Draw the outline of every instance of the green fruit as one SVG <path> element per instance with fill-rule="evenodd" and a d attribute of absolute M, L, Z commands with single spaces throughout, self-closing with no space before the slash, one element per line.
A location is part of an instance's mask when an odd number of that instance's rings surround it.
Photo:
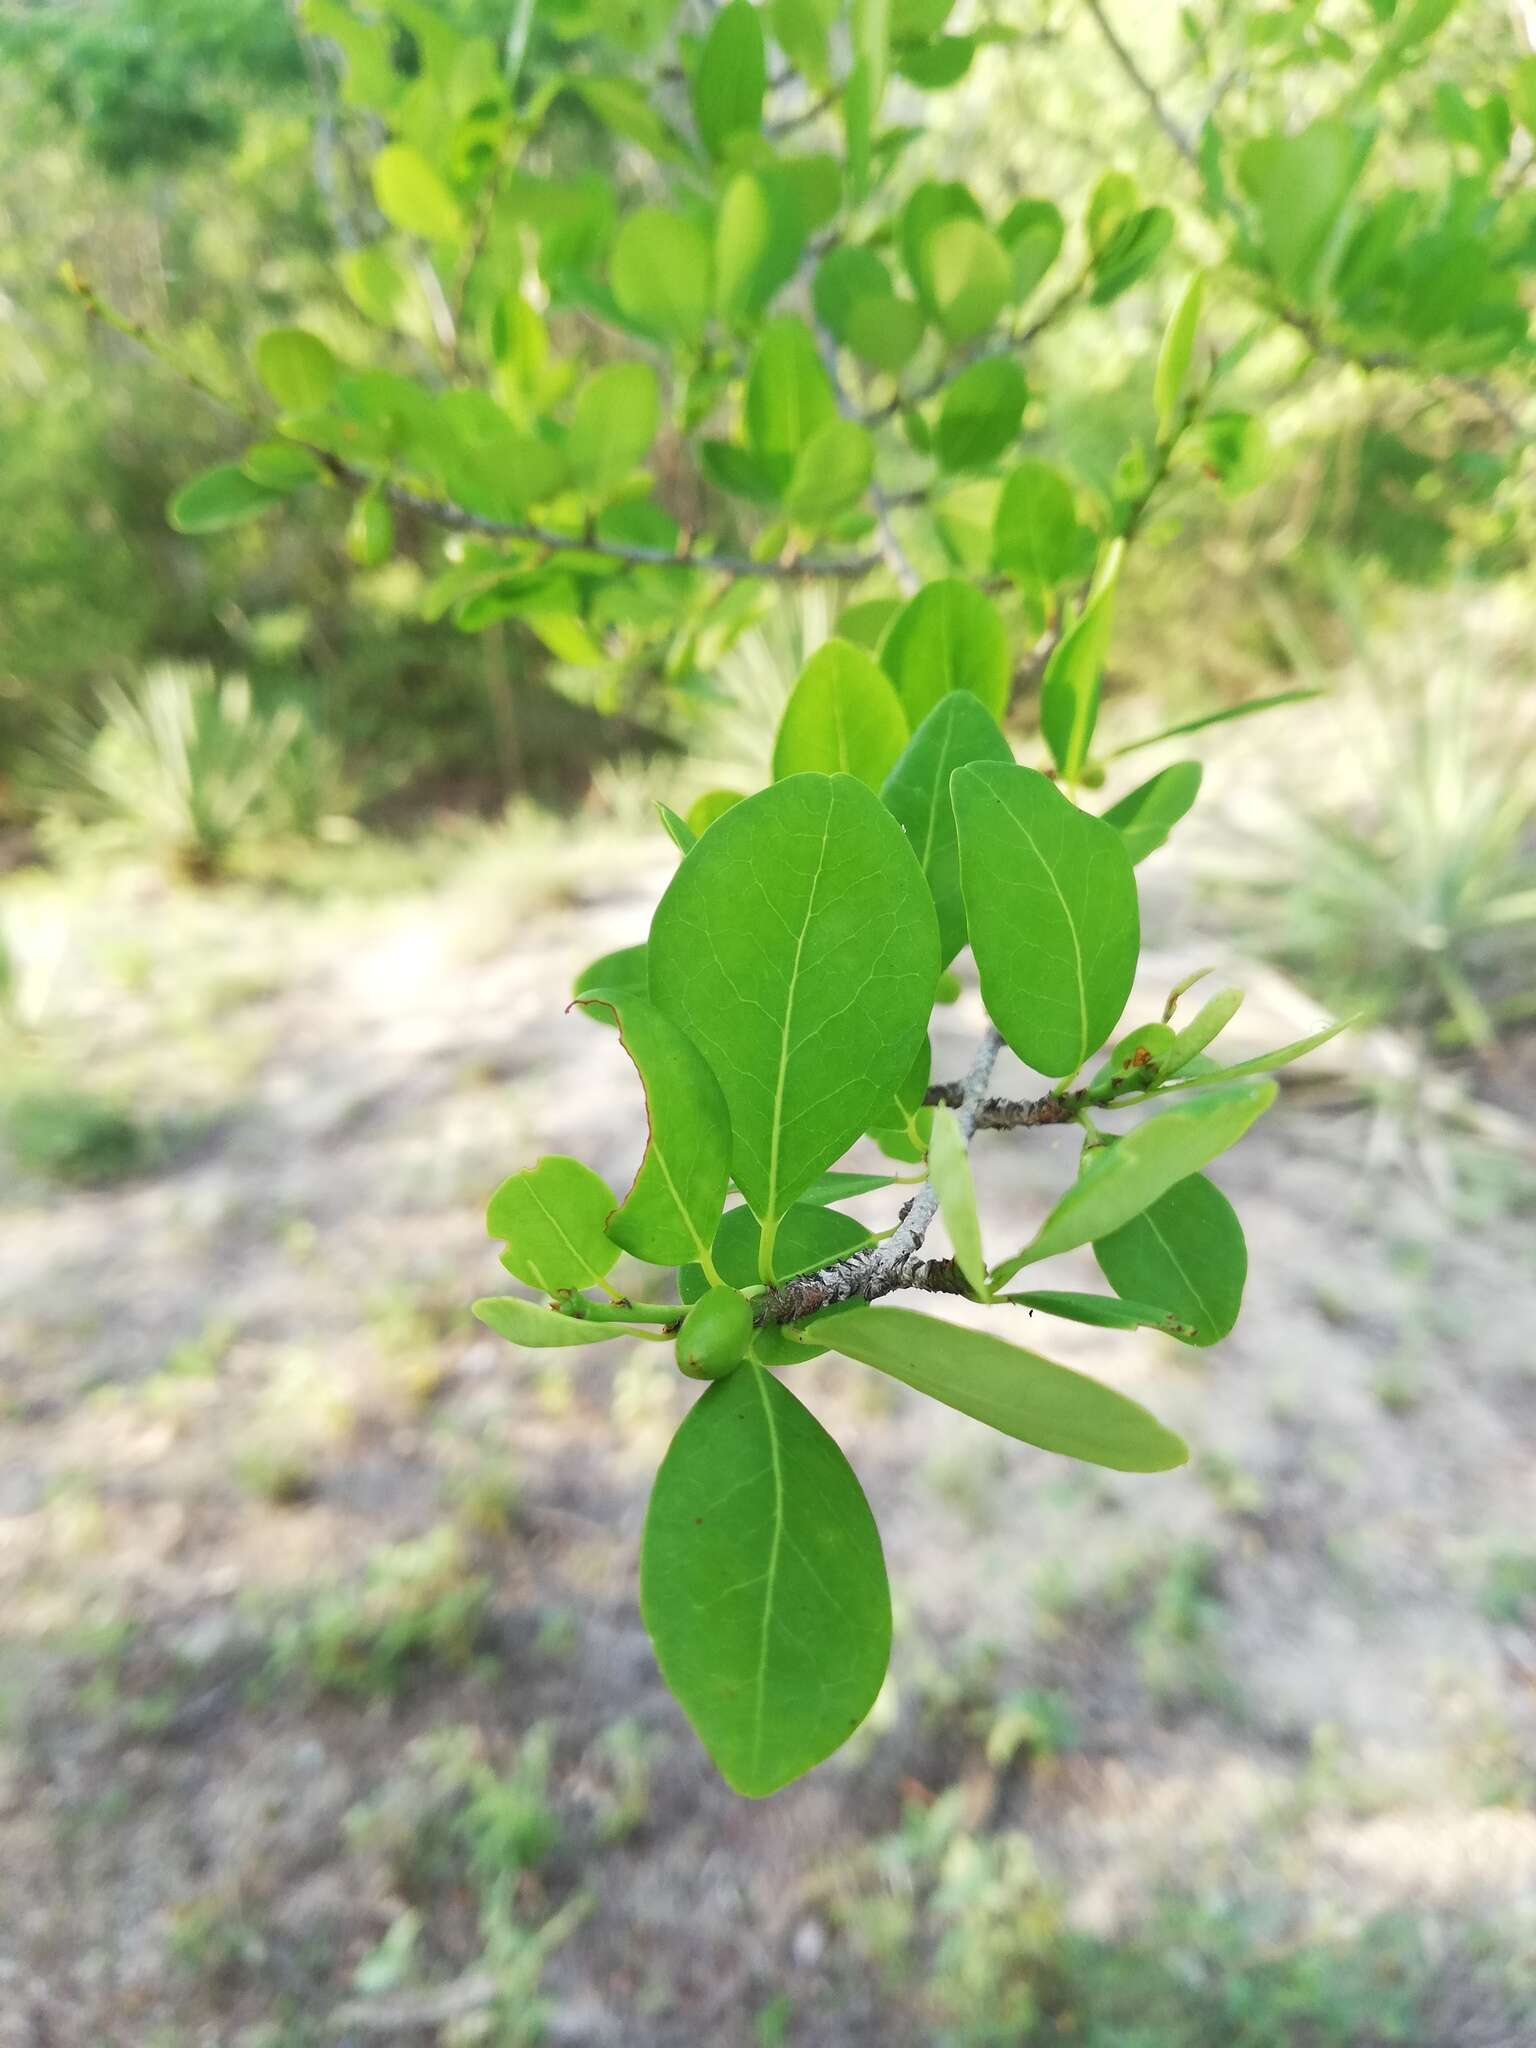
<path fill-rule="evenodd" d="M 698 1378 L 722 1378 L 731 1372 L 744 1358 L 753 1330 L 752 1306 L 740 1292 L 726 1285 L 714 1285 L 687 1312 L 676 1340 L 676 1352 L 679 1368 L 686 1376 Z"/>

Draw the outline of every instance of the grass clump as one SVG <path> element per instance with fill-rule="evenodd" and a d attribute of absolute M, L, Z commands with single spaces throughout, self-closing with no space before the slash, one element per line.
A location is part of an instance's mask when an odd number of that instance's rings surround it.
<path fill-rule="evenodd" d="M 60 1086 L 27 1088 L 10 1096 L 0 1108 L 0 1134 L 18 1169 L 37 1178 L 71 1185 L 102 1186 L 128 1177 L 152 1163 L 159 1150 L 149 1129 L 125 1108 L 108 1097 Z"/>
<path fill-rule="evenodd" d="M 431 1665 L 463 1666 L 471 1657 L 481 1632 L 490 1596 L 489 1580 L 469 1570 L 457 1531 L 444 1525 L 419 1539 L 382 1550 L 372 1561 L 360 1586 L 332 1590 L 319 1596 L 305 1613 L 282 1626 L 274 1646 L 275 1675 L 296 1675 L 320 1690 L 361 1699 L 396 1695 L 414 1670 Z"/>

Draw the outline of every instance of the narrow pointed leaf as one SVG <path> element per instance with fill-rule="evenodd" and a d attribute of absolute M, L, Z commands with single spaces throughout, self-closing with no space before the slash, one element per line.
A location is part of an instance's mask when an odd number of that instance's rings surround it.
<path fill-rule="evenodd" d="M 839 1748 L 869 1712 L 886 1674 L 891 1628 L 889 1590 L 879 1535 L 859 1483 L 835 1443 L 786 1387 L 750 1362 L 706 1392 L 686 1417 L 657 1474 L 646 1518 L 641 1555 L 641 1608 L 663 1676 L 718 1768 L 736 1791 L 760 1798 L 799 1776 Z"/>
<path fill-rule="evenodd" d="M 805 666 L 787 702 L 774 745 L 773 772 L 776 781 L 803 771 L 852 774 L 872 789 L 878 788 L 907 741 L 907 720 L 890 681 L 868 653 L 846 641 L 835 639 L 825 642 Z"/>
<path fill-rule="evenodd" d="M 1187 1461 L 1187 1446 L 1139 1404 L 1095 1381 L 990 1334 L 897 1308 L 859 1308 L 838 1317 L 827 1333 L 833 1348 L 1007 1435 L 1049 1451 L 1118 1470 L 1148 1472 L 1168 1470 Z"/>
<path fill-rule="evenodd" d="M 734 1178 L 761 1219 L 776 1220 L 825 1168 L 833 1164 L 899 1084 L 923 1039 L 939 968 L 936 922 L 927 885 L 899 826 L 869 790 L 852 776 L 796 775 L 744 800 L 713 825 L 682 863 L 657 908 L 649 945 L 651 999 L 697 1046 L 719 1081 L 731 1117 Z"/>
<path fill-rule="evenodd" d="M 1239 1009 L 1244 998 L 1241 990 L 1233 988 L 1220 991 L 1205 1002 L 1190 1023 L 1176 1033 L 1163 1061 L 1163 1075 L 1169 1079 L 1184 1068 L 1216 1038 Z"/>
<path fill-rule="evenodd" d="M 1116 759 L 1134 751 L 1222 723 L 1315 698 L 1325 693 L 1316 688 L 1301 688 L 1281 692 L 1236 706 L 1232 706 L 1163 728 L 1111 750 L 1107 758 Z"/>
<path fill-rule="evenodd" d="M 1051 653 L 1041 683 L 1040 726 L 1061 775 L 1070 783 L 1076 783 L 1086 762 L 1098 714 L 1102 674 L 1112 630 L 1116 589 L 1123 544 L 1117 542 L 1110 550 L 1099 585 L 1083 613 Z"/>
<path fill-rule="evenodd" d="M 974 1183 L 966 1146 L 953 1111 L 942 1105 L 934 1110 L 928 1153 L 929 1174 L 938 1199 L 941 1218 L 950 1237 L 958 1266 L 978 1298 L 985 1299 L 989 1290 Z"/>
<path fill-rule="evenodd" d="M 1115 1027 L 1130 992 L 1139 950 L 1139 916 L 1133 868 L 1123 842 L 1115 829 L 1079 809 L 1040 773 L 1022 766 L 978 764 L 956 770 L 951 786 L 959 839 L 961 878 L 970 937 L 987 1012 L 1019 1058 L 1048 1077 L 1072 1074 Z"/>
<path fill-rule="evenodd" d="M 1172 829 L 1193 806 L 1201 784 L 1203 768 L 1196 762 L 1180 762 L 1169 766 L 1127 794 L 1102 814 L 1106 822 L 1114 826 L 1124 838 L 1133 863 L 1138 864 L 1164 843 Z"/>
<path fill-rule="evenodd" d="M 1274 1100 L 1277 1091 L 1273 1081 L 1257 1081 L 1211 1090 L 1148 1120 L 1114 1143 L 1091 1152 L 1076 1182 L 1062 1196 L 1024 1251 L 992 1273 L 995 1286 L 1025 1265 L 1113 1234 L 1168 1191 L 1237 1141 Z"/>
<path fill-rule="evenodd" d="M 1198 1348 L 1212 1345 L 1231 1332 L 1240 1311 L 1247 1270 L 1246 1244 L 1239 1219 L 1227 1198 L 1204 1174 L 1195 1173 L 1178 1182 L 1138 1216 L 1093 1243 L 1094 1256 L 1110 1285 L 1125 1299 L 1157 1304 L 1186 1327 L 1172 1332 Z"/>
<path fill-rule="evenodd" d="M 711 1240 L 723 1210 L 729 1180 L 730 1126 L 724 1097 L 708 1065 L 685 1035 L 648 1001 L 625 992 L 598 990 L 579 998 L 584 1007 L 605 1007 L 616 1021 L 623 1046 L 635 1064 L 644 1092 L 648 1131 L 646 1148 L 632 1188 L 606 1225 L 608 1238 L 633 1255 L 656 1265 L 673 1265 L 698 1257 Z"/>
<path fill-rule="evenodd" d="M 1204 272 L 1196 272 L 1189 280 L 1165 331 L 1154 374 L 1154 405 L 1157 417 L 1159 441 L 1166 442 L 1171 439 L 1178 425 L 1181 403 L 1193 356 L 1203 299 L 1205 279 Z"/>
<path fill-rule="evenodd" d="M 487 1233 L 507 1242 L 501 1262 L 519 1279 L 550 1294 L 591 1285 L 608 1273 L 619 1255 L 619 1247 L 607 1237 L 605 1227 L 615 1205 L 613 1193 L 601 1177 L 576 1159 L 552 1155 L 505 1181 L 492 1197 L 487 1212 Z"/>
<path fill-rule="evenodd" d="M 1191 1325 L 1180 1322 L 1172 1311 L 1132 1299 L 1066 1291 L 1040 1290 L 994 1296 L 997 1303 L 1008 1303 L 1094 1327 L 1125 1329 L 1148 1327 L 1189 1340 L 1195 1334 Z"/>
<path fill-rule="evenodd" d="M 925 717 L 892 768 L 882 790 L 883 799 L 904 828 L 930 886 L 938 918 L 942 960 L 948 964 L 966 943 L 965 907 L 961 889 L 960 862 L 950 783 L 954 769 L 979 760 L 1012 764 L 1012 751 L 997 724 L 978 698 L 963 689 L 945 696 Z"/>
<path fill-rule="evenodd" d="M 557 1348 L 582 1346 L 631 1335 L 625 1326 L 611 1322 L 585 1321 L 513 1295 L 478 1299 L 470 1307 L 475 1317 L 497 1334 L 525 1348 Z"/>
<path fill-rule="evenodd" d="M 802 1195 L 801 1204 L 825 1206 L 853 1199 L 864 1194 L 880 1191 L 894 1184 L 894 1177 L 887 1174 L 863 1173 L 847 1171 L 831 1171 L 821 1175 Z"/>
<path fill-rule="evenodd" d="M 1360 1021 L 1360 1015 L 1356 1014 L 1329 1024 L 1313 1034 L 1266 1053 L 1260 1054 L 1228 1067 L 1217 1067 L 1183 1081 L 1169 1083 L 1169 1092 L 1190 1088 L 1206 1088 L 1272 1072 L 1297 1061 Z"/>
<path fill-rule="evenodd" d="M 693 112 L 700 140 L 713 159 L 725 156 L 737 136 L 755 134 L 761 125 L 766 79 L 764 39 L 760 15 L 749 0 L 733 0 L 716 15 L 701 52 L 692 87 Z"/>
<path fill-rule="evenodd" d="M 697 835 L 682 817 L 663 802 L 657 801 L 656 808 L 662 826 L 680 853 L 686 854 L 697 841 Z"/>
<path fill-rule="evenodd" d="M 910 722 L 915 726 L 948 694 L 962 689 L 974 695 L 994 719 L 1002 718 L 1011 685 L 1007 635 L 994 605 L 972 584 L 956 577 L 929 584 L 919 591 L 891 624 L 881 651 L 881 663 L 895 686 Z"/>

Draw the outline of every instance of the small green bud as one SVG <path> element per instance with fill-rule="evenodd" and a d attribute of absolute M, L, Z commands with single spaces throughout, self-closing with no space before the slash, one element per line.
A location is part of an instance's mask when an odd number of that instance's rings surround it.
<path fill-rule="evenodd" d="M 348 521 L 345 539 L 346 551 L 358 565 L 366 568 L 377 567 L 388 558 L 393 546 L 394 534 L 393 516 L 389 504 L 373 491 L 357 498 Z"/>
<path fill-rule="evenodd" d="M 1079 779 L 1083 787 L 1091 789 L 1101 788 L 1106 780 L 1106 770 L 1100 763 L 1090 761 L 1084 764 L 1080 772 Z"/>
<path fill-rule="evenodd" d="M 679 1369 L 687 1376 L 697 1378 L 724 1378 L 744 1359 L 753 1329 L 752 1305 L 739 1291 L 721 1284 L 711 1288 L 687 1311 L 675 1344 Z"/>

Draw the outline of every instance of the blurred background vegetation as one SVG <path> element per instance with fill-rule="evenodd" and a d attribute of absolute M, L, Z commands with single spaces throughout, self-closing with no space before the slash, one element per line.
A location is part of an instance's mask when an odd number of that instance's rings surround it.
<path fill-rule="evenodd" d="M 1237 1191 L 1256 1212 L 1254 1305 L 1213 1370 L 1146 1361 L 1154 1405 L 1205 1447 L 1188 1485 L 1150 1500 L 835 1397 L 909 1588 L 902 1663 L 862 1746 L 771 1809 L 746 1813 L 715 1787 L 650 1677 L 628 1583 L 645 1470 L 681 1397 L 644 1360 L 517 1381 L 461 1313 L 484 1276 L 478 1205 L 512 1158 L 569 1146 L 622 1179 L 623 1074 L 557 1013 L 574 968 L 635 936 L 669 859 L 648 805 L 760 772 L 780 702 L 837 600 L 753 597 L 681 673 L 640 652 L 574 666 L 514 619 L 468 634 L 420 613 L 436 543 L 403 520 L 394 554 L 371 566 L 336 492 L 208 539 L 170 531 L 167 498 L 236 443 L 228 422 L 54 281 L 65 261 L 211 377 L 245 379 L 257 331 L 301 319 L 344 348 L 353 318 L 331 270 L 358 183 L 331 59 L 278 0 L 0 0 L 0 1106 L 6 1159 L 1 1390 L 0 2043 L 301 2048 L 326 2040 L 1056 2044 L 1104 2048 L 1513 2048 L 1536 2037 L 1536 1538 L 1530 1524 L 1536 1185 L 1536 744 L 1528 295 L 1536 248 L 1527 12 L 1502 0 L 1208 6 L 1209 56 L 1168 4 L 1115 10 L 1149 77 L 1278 129 L 1326 106 L 1355 50 L 1419 15 L 1445 21 L 1381 104 L 1381 180 L 1500 189 L 1507 324 L 1439 368 L 1368 372 L 1269 334 L 1235 373 L 1262 431 L 1222 460 L 1237 474 L 1131 553 L 1109 685 L 1128 731 L 1296 686 L 1321 698 L 1212 739 L 1202 812 L 1148 882 L 1149 925 L 1192 932 L 1192 956 L 1152 950 L 1167 978 L 1217 957 L 1273 966 L 1252 1005 L 1287 1025 L 1319 1003 L 1368 1012 L 1366 1050 L 1298 1089 Z M 923 104 L 922 161 L 998 204 L 1026 191 L 1074 205 L 1107 160 L 1192 214 L 1193 178 L 1076 3 L 1011 9 L 1017 44 L 989 54 L 985 88 Z M 1040 444 L 1110 491 L 1178 275 L 1042 341 Z M 570 0 L 535 14 L 533 63 L 562 35 L 631 15 Z M 553 149 L 570 173 L 605 168 L 601 130 L 567 109 Z M 505 36 L 503 0 L 441 0 L 461 26 Z M 1029 1208 L 1030 1167 L 998 1163 L 993 1195 Z"/>

